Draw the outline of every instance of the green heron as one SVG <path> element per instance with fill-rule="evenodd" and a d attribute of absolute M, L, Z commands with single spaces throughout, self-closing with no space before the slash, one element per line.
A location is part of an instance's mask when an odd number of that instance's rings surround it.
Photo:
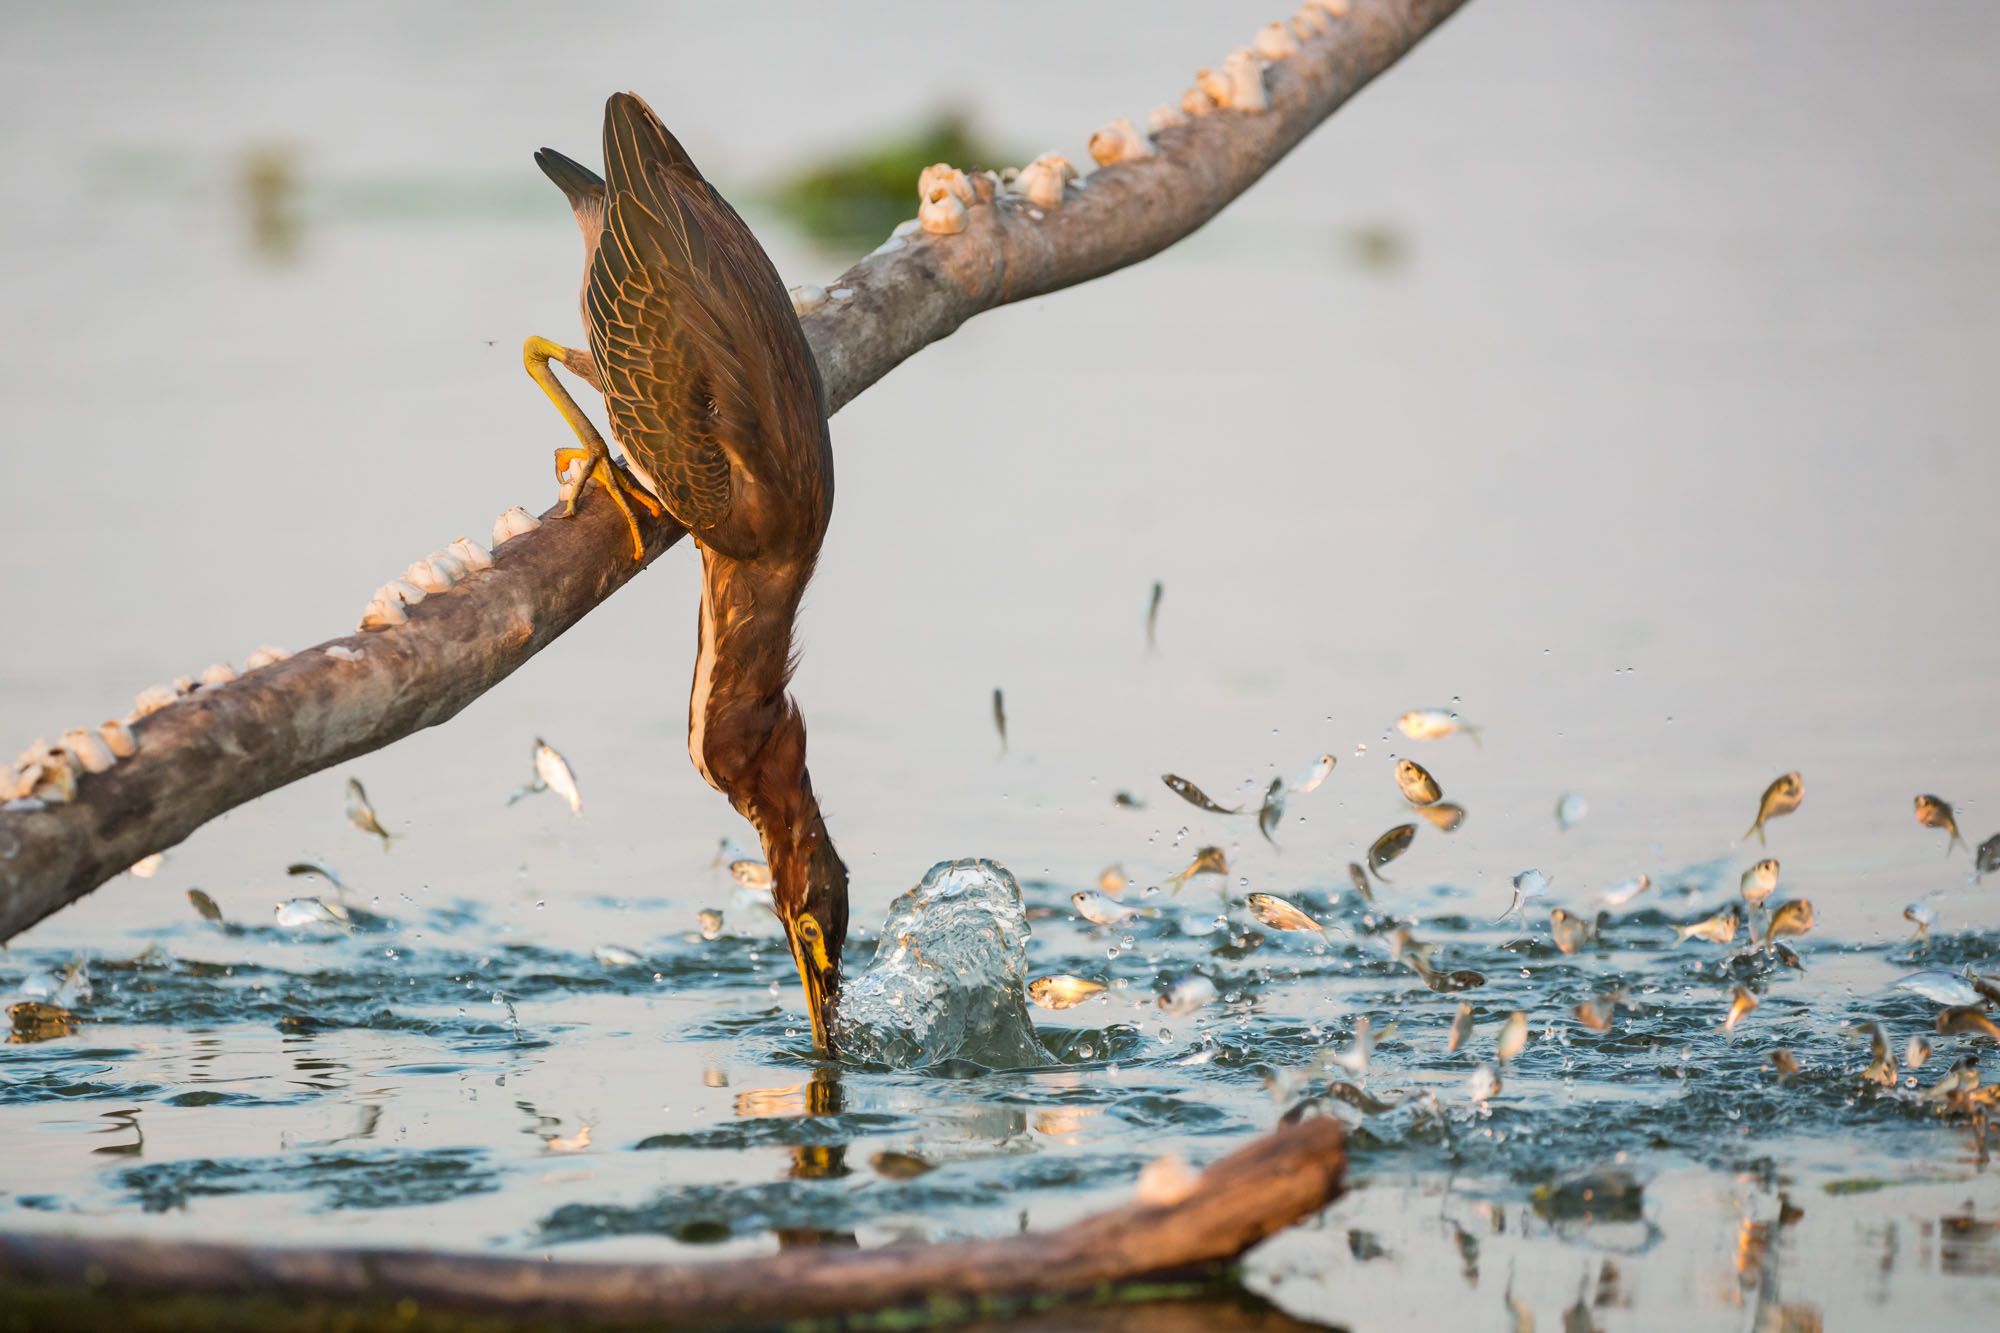
<path fill-rule="evenodd" d="M 698 652 L 689 707 L 689 750 L 698 770 L 757 830 L 773 875 L 773 897 L 804 985 L 815 1043 L 827 1053 L 847 924 L 847 873 L 831 842 L 806 769 L 806 726 L 787 689 L 794 663 L 793 626 L 826 532 L 833 496 L 832 458 L 822 388 L 814 360 L 779 276 L 757 240 L 643 100 L 623 92 L 608 99 L 604 127 L 605 179 L 549 148 L 535 160 L 569 199 L 587 249 L 582 301 L 589 351 L 530 337 L 524 350 L 527 369 L 568 421 L 581 446 L 556 451 L 559 476 L 580 462 L 568 504 L 594 479 L 625 515 L 639 559 L 645 547 L 635 504 L 655 516 L 661 508 L 688 530 L 704 562 Z M 558 361 L 604 394 L 611 430 L 639 484 L 614 463 L 605 442 L 550 369 Z"/>

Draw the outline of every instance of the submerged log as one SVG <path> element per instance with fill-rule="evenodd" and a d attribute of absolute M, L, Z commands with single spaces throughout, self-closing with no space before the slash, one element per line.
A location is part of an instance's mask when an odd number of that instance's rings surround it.
<path fill-rule="evenodd" d="M 326 1315 L 325 1326 L 346 1326 L 371 1312 L 397 1312 L 406 1325 L 420 1315 L 503 1316 L 528 1323 L 694 1327 L 769 1326 L 917 1309 L 934 1321 L 960 1320 L 1068 1300 L 1109 1297 L 1133 1283 L 1210 1278 L 1254 1245 L 1331 1202 L 1343 1191 L 1344 1130 L 1332 1119 L 1310 1119 L 1269 1133 L 1209 1166 L 1176 1203 L 1129 1203 L 1047 1233 L 869 1249 L 803 1248 L 763 1257 L 698 1264 L 564 1262 L 395 1250 L 292 1249 L 140 1240 L 84 1239 L 37 1233 L 0 1233 L 0 1309 L 62 1308 L 63 1300 L 87 1298 L 108 1315 L 119 1302 L 142 1302 L 149 1311 L 183 1310 L 175 1325 L 212 1325 L 236 1302 Z"/>
<path fill-rule="evenodd" d="M 259 795 L 443 721 L 501 681 L 644 567 L 631 560 L 620 515 L 593 492 L 570 521 L 548 521 L 496 550 L 496 567 L 410 608 L 407 624 L 330 641 L 233 681 L 196 691 L 132 724 L 138 752 L 105 772 L 82 775 L 73 799 L 37 809 L 0 811 L 0 944 L 148 855 L 174 846 L 204 823 Z M 979 175 L 962 232 L 895 237 L 836 280 L 825 305 L 801 317 L 834 412 L 916 352 L 984 311 L 1072 286 L 1143 260 L 1195 231 L 1264 174 L 1305 135 L 1461 6 L 1465 0 L 1353 0 L 1347 4 L 1307 4 L 1295 51 L 1272 61 L 1262 73 L 1266 110 L 1213 110 L 1156 133 L 1153 153 L 1103 166 L 1064 192 L 1060 207 L 1043 208 Z M 647 563 L 685 534 L 663 523 L 648 538 Z"/>

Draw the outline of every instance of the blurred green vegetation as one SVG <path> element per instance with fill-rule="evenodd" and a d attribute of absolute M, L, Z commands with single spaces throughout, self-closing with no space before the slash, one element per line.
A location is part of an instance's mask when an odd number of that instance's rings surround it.
<path fill-rule="evenodd" d="M 933 163 L 946 162 L 964 169 L 995 168 L 1014 159 L 1002 149 L 978 136 L 963 110 L 945 108 L 911 132 L 860 145 L 796 172 L 779 183 L 769 196 L 771 204 L 815 242 L 843 244 L 879 241 L 898 223 L 915 216 L 918 204 L 916 188 L 920 171 Z"/>

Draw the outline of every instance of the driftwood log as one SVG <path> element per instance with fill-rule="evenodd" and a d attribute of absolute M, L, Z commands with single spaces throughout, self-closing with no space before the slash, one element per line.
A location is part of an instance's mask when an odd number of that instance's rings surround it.
<path fill-rule="evenodd" d="M 194 1326 L 235 1302 L 256 1301 L 264 1311 L 311 1311 L 318 1327 L 345 1327 L 373 1312 L 437 1316 L 501 1315 L 529 1323 L 689 1327 L 757 1327 L 916 1310 L 934 1320 L 964 1320 L 1064 1300 L 1103 1298 L 1135 1284 L 1210 1278 L 1253 1245 L 1332 1202 L 1343 1191 L 1345 1135 L 1338 1121 L 1320 1118 L 1280 1128 L 1210 1165 L 1177 1203 L 1129 1203 L 1051 1232 L 875 1249 L 794 1249 L 774 1256 L 696 1264 L 593 1263 L 387 1250 L 291 1249 L 138 1240 L 81 1239 L 38 1233 L 0 1233 L 0 1309 L 62 1309 L 64 1300 L 89 1296 L 100 1302 L 141 1302 L 152 1310 L 179 1309 Z"/>
<path fill-rule="evenodd" d="M 73 799 L 41 809 L 0 812 L 0 944 L 147 856 L 175 845 L 206 822 L 264 793 L 447 720 L 514 671 L 645 566 L 631 561 L 618 512 L 593 494 L 568 521 L 549 521 L 495 550 L 496 567 L 412 608 L 406 625 L 330 641 L 222 685 L 193 692 L 134 724 L 138 753 L 104 773 L 84 775 Z M 1320 0 L 1321 30 L 1264 71 L 1267 111 L 1216 110 L 1155 135 L 1156 154 L 1100 168 L 1068 190 L 1060 208 L 1043 210 L 976 177 L 980 199 L 958 235 L 912 234 L 869 254 L 834 283 L 828 304 L 801 317 L 834 412 L 913 354 L 983 311 L 1075 285 L 1145 259 L 1195 231 L 1263 175 L 1306 134 L 1462 5 L 1465 0 Z M 684 535 L 669 523 L 653 530 L 647 563 Z"/>

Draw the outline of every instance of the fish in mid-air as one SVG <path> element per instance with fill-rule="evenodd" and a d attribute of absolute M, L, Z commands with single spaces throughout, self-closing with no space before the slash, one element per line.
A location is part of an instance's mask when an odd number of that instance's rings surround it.
<path fill-rule="evenodd" d="M 1550 878 L 1538 869 L 1529 868 L 1512 877 L 1513 898 L 1508 908 L 1495 920 L 1496 925 L 1509 917 L 1521 913 L 1528 902 L 1545 894 L 1551 882 Z"/>
<path fill-rule="evenodd" d="M 999 737 L 1001 754 L 1005 754 L 1008 746 L 1007 733 L 1007 722 L 1002 689 L 996 686 L 992 693 L 992 711 L 994 723 Z"/>
<path fill-rule="evenodd" d="M 1496 1040 L 1495 1055 L 1496 1061 L 1502 1065 L 1509 1063 L 1520 1055 L 1527 1044 L 1529 1031 L 1527 1014 L 1523 1011 L 1514 1011 L 1504 1022 Z"/>
<path fill-rule="evenodd" d="M 1602 901 L 1608 906 L 1620 909 L 1652 889 L 1653 883 L 1648 875 L 1641 874 L 1601 892 Z"/>
<path fill-rule="evenodd" d="M 1448 1032 L 1447 1041 L 1447 1054 L 1454 1053 L 1462 1047 L 1471 1036 L 1475 1027 L 1474 1007 L 1469 1003 L 1460 1001 Z"/>
<path fill-rule="evenodd" d="M 1265 924 L 1281 931 L 1313 931 L 1325 936 L 1327 927 L 1286 899 L 1266 893 L 1252 893 L 1247 896 L 1246 903 L 1254 915 Z"/>
<path fill-rule="evenodd" d="M 1395 725 L 1405 737 L 1415 740 L 1438 739 L 1462 732 L 1474 741 L 1475 745 L 1480 745 L 1479 729 L 1465 722 L 1454 712 L 1443 709 L 1422 709 L 1406 712 L 1397 719 Z"/>
<path fill-rule="evenodd" d="M 1886 1031 L 1879 1022 L 1870 1022 L 1861 1031 L 1870 1044 L 1870 1061 L 1860 1076 L 1866 1081 L 1882 1086 L 1893 1086 L 1898 1080 L 1897 1062 L 1891 1052 L 1890 1042 Z"/>
<path fill-rule="evenodd" d="M 1353 1040 L 1345 1050 L 1335 1053 L 1328 1053 L 1323 1057 L 1326 1062 L 1343 1069 L 1357 1077 L 1363 1077 L 1367 1074 L 1375 1045 L 1394 1036 L 1396 1024 L 1389 1024 L 1378 1033 L 1373 1028 L 1372 1020 L 1365 1014 L 1354 1020 Z"/>
<path fill-rule="evenodd" d="M 1418 807 L 1417 813 L 1442 832 L 1450 833 L 1456 831 L 1464 822 L 1466 815 L 1464 807 L 1455 803 L 1440 801 L 1430 805 Z"/>
<path fill-rule="evenodd" d="M 1099 925 L 1110 926 L 1122 924 L 1138 916 L 1157 916 L 1157 910 L 1150 908 L 1134 908 L 1118 902 L 1096 890 L 1081 890 L 1071 895 L 1070 901 L 1077 912 L 1087 920 Z"/>
<path fill-rule="evenodd" d="M 1217 999 L 1217 988 L 1208 977 L 1195 973 L 1181 978 L 1172 984 L 1157 1000 L 1158 1007 L 1169 1015 L 1183 1016 L 1193 1013 Z"/>
<path fill-rule="evenodd" d="M 1157 651 L 1156 633 L 1158 616 L 1164 592 L 1163 582 L 1156 580 L 1152 585 L 1146 618 L 1146 637 L 1149 651 Z"/>
<path fill-rule="evenodd" d="M 210 895 L 200 888 L 190 888 L 186 895 L 189 902 L 203 919 L 213 923 L 222 923 L 224 918 L 221 908 Z"/>
<path fill-rule="evenodd" d="M 346 814 L 350 823 L 359 830 L 380 837 L 385 851 L 389 849 L 394 836 L 383 827 L 359 779 L 349 778 L 346 785 Z"/>
<path fill-rule="evenodd" d="M 724 915 L 720 910 L 710 908 L 701 910 L 696 914 L 701 939 L 711 941 L 720 937 L 723 931 Z"/>
<path fill-rule="evenodd" d="M 1415 825 L 1405 823 L 1391 828 L 1378 837 L 1370 847 L 1367 854 L 1367 865 L 1383 883 L 1389 882 L 1382 874 L 1382 868 L 1403 855 L 1412 844 L 1417 831 Z"/>
<path fill-rule="evenodd" d="M 1907 904 L 1903 910 L 1903 917 L 1916 928 L 1911 940 L 1919 945 L 1918 952 L 1922 952 L 1928 945 L 1930 930 L 1935 921 L 1935 911 L 1924 901 Z"/>
<path fill-rule="evenodd" d="M 1560 908 L 1553 908 L 1550 915 L 1552 937 L 1560 952 L 1567 955 L 1576 953 L 1591 937 L 1594 932 L 1594 923 L 1588 919 Z"/>
<path fill-rule="evenodd" d="M 1314 791 L 1330 776 L 1337 764 L 1337 758 L 1331 754 L 1322 754 L 1314 762 L 1296 776 L 1289 785 L 1289 790 L 1295 794 L 1306 794 Z"/>
<path fill-rule="evenodd" d="M 1762 845 L 1766 842 L 1765 825 L 1771 819 L 1791 813 L 1799 807 L 1803 796 L 1803 779 L 1797 770 L 1776 777 L 1766 788 L 1760 800 L 1756 819 L 1743 836 L 1745 840 L 1754 832 Z"/>
<path fill-rule="evenodd" d="M 346 931 L 352 931 L 351 919 L 346 909 L 337 903 L 329 903 L 316 897 L 298 897 L 275 904 L 275 924 L 282 929 L 296 929 L 321 925 L 331 925 Z"/>
<path fill-rule="evenodd" d="M 1694 938 L 1725 945 L 1732 942 L 1741 924 L 1741 918 L 1736 907 L 1732 905 L 1708 918 L 1692 924 L 1675 926 L 1676 944 Z"/>
<path fill-rule="evenodd" d="M 1739 890 L 1743 899 L 1752 906 L 1760 905 L 1770 898 L 1778 884 L 1781 863 L 1775 858 L 1764 858 L 1744 871 L 1739 882 Z"/>
<path fill-rule="evenodd" d="M 1773 1050 L 1768 1058 L 1770 1066 L 1778 1073 L 1781 1079 L 1797 1074 L 1802 1066 L 1787 1048 L 1780 1047 Z"/>
<path fill-rule="evenodd" d="M 1996 834 L 1980 844 L 1975 855 L 1975 873 L 1980 876 L 2000 870 L 2000 834 Z"/>
<path fill-rule="evenodd" d="M 1730 1008 L 1723 1024 L 1723 1031 L 1732 1032 L 1739 1023 L 1760 1005 L 1756 996 L 1745 987 L 1739 984 L 1734 989 Z"/>
<path fill-rule="evenodd" d="M 1275 847 L 1274 830 L 1282 820 L 1284 809 L 1284 795 L 1285 785 L 1282 779 L 1273 778 L 1257 812 L 1257 822 L 1260 833 Z"/>
<path fill-rule="evenodd" d="M 1128 791 L 1120 790 L 1114 794 L 1113 801 L 1119 808 L 1137 810 L 1145 808 L 1145 803 L 1136 796 Z"/>
<path fill-rule="evenodd" d="M 1481 1063 L 1468 1078 L 1467 1084 L 1468 1094 L 1477 1105 L 1483 1107 L 1493 1098 L 1499 1095 L 1502 1085 L 1500 1075 L 1489 1065 Z"/>
<path fill-rule="evenodd" d="M 1168 878 L 1167 882 L 1172 886 L 1173 892 L 1178 893 L 1188 880 L 1200 874 L 1228 875 L 1230 871 L 1224 850 L 1218 846 L 1205 846 L 1200 848 L 1188 866 Z"/>
<path fill-rule="evenodd" d="M 1615 1013 L 1617 998 L 1613 996 L 1584 1001 L 1573 1008 L 1572 1013 L 1585 1027 L 1592 1031 L 1602 1033 L 1610 1030 Z"/>
<path fill-rule="evenodd" d="M 1222 807 L 1191 782 L 1174 774 L 1162 774 L 1162 781 L 1170 790 L 1198 808 L 1213 813 L 1231 815 L 1243 813 L 1241 807 Z"/>
<path fill-rule="evenodd" d="M 1028 983 L 1027 992 L 1030 1000 L 1040 1007 L 1051 1010 L 1067 1010 L 1106 990 L 1105 984 L 1066 974 L 1058 974 L 1033 979 Z"/>
<path fill-rule="evenodd" d="M 1363 902 L 1372 904 L 1374 900 L 1367 873 L 1359 863 L 1351 862 L 1347 864 L 1350 881 Z"/>
<path fill-rule="evenodd" d="M 1940 969 L 1927 969 L 1900 978 L 1893 984 L 1895 988 L 1908 990 L 1939 1005 L 1956 1006 L 1978 1005 L 1982 999 L 1981 994 L 1964 976 Z"/>
<path fill-rule="evenodd" d="M 771 892 L 775 881 L 774 873 L 766 862 L 748 858 L 740 858 L 730 861 L 727 868 L 734 882 L 745 889 L 761 892 Z"/>
<path fill-rule="evenodd" d="M 1561 795 L 1554 808 L 1554 815 L 1559 831 L 1566 831 L 1584 819 L 1588 813 L 1588 803 L 1582 795 L 1573 792 Z"/>
<path fill-rule="evenodd" d="M 1414 806 L 1421 807 L 1432 805 L 1442 798 L 1442 790 L 1436 780 L 1423 766 L 1408 758 L 1402 758 L 1397 761 L 1395 769 L 1395 780 L 1404 799 Z"/>
<path fill-rule="evenodd" d="M 1954 847 L 1965 845 L 1955 820 L 1955 815 L 1951 805 L 1941 798 L 1934 795 L 1925 794 L 1914 797 L 1914 811 L 1917 820 L 1923 827 L 1946 830 L 1949 834 L 1946 851 L 1947 858 Z"/>
<path fill-rule="evenodd" d="M 1929 1040 L 1918 1034 L 1913 1034 L 1906 1043 L 1903 1060 L 1905 1068 L 1911 1071 L 1919 1070 L 1933 1054 L 1933 1047 Z"/>
<path fill-rule="evenodd" d="M 1935 1020 L 1936 1031 L 1942 1035 L 1962 1035 L 1983 1036 L 2000 1043 L 2000 1026 L 1980 1008 L 1969 1006 L 1959 1006 L 1941 1010 Z"/>
<path fill-rule="evenodd" d="M 1770 919 L 1766 927 L 1762 943 L 1767 946 L 1780 939 L 1803 935 L 1812 929 L 1815 924 L 1815 915 L 1812 903 L 1805 899 L 1789 899 L 1772 907 Z"/>
<path fill-rule="evenodd" d="M 1104 867 L 1097 878 L 1097 887 L 1106 894 L 1115 895 L 1122 893 L 1129 885 L 1129 879 L 1119 863 Z"/>

